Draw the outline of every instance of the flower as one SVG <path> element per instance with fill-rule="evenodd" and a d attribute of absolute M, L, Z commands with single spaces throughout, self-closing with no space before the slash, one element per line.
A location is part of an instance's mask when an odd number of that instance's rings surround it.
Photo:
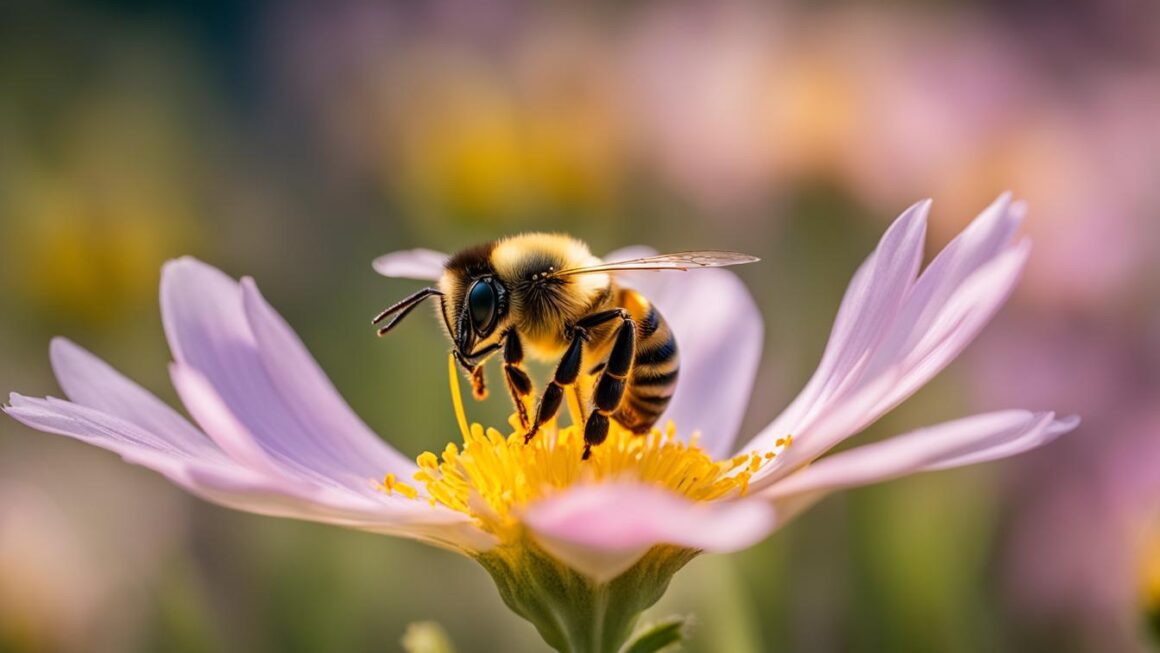
<path fill-rule="evenodd" d="M 636 438 L 617 426 L 588 462 L 580 461 L 577 427 L 550 425 L 528 446 L 521 435 L 467 424 L 455 393 L 464 442 L 410 461 L 373 433 L 346 405 L 297 336 L 262 296 L 251 278 L 237 282 L 210 266 L 188 258 L 169 263 L 162 272 L 162 320 L 174 357 L 171 373 L 178 394 L 200 428 L 84 350 L 60 338 L 52 343 L 51 360 L 68 400 L 13 396 L 6 412 L 29 426 L 96 444 L 152 469 L 207 500 L 256 513 L 300 518 L 421 540 L 474 557 L 491 573 L 507 605 L 534 623 L 549 644 L 560 650 L 613 650 L 628 638 L 639 613 L 658 599 L 672 574 L 698 553 L 731 551 L 751 546 L 830 492 L 909 474 L 1002 458 L 1039 446 L 1076 427 L 1078 420 L 1016 409 L 968 417 L 819 459 L 823 454 L 900 403 L 949 363 L 980 331 L 1012 291 L 1029 253 L 1029 244 L 1014 237 L 1025 208 L 1002 195 L 919 274 L 929 202 L 919 202 L 900 216 L 855 275 L 841 304 L 829 343 L 814 376 L 781 416 L 739 448 L 732 445 L 760 358 L 762 326 L 753 301 L 737 277 L 721 269 L 689 275 L 624 274 L 623 279 L 652 299 L 667 317 L 682 347 L 682 378 L 668 416 L 675 426 Z M 441 273 L 443 256 L 425 249 L 386 255 L 375 264 L 383 274 L 431 279 Z"/>

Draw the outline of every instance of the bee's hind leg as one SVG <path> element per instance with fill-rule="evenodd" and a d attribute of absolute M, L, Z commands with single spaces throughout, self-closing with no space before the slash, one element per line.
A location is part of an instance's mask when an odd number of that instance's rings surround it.
<path fill-rule="evenodd" d="M 530 427 L 529 417 L 525 400 L 532 392 L 532 383 L 528 375 L 521 366 L 523 359 L 522 342 L 514 328 L 508 330 L 504 335 L 504 346 L 503 353 L 505 380 L 517 412 L 521 427 L 527 431 Z"/>
<path fill-rule="evenodd" d="M 636 329 L 635 322 L 627 315 L 623 315 L 623 321 L 616 332 L 614 344 L 593 393 L 594 408 L 585 425 L 585 447 L 581 458 L 588 459 L 591 453 L 591 447 L 601 444 L 607 438 L 609 427 L 609 417 L 619 406 L 625 393 L 627 378 L 632 366 L 635 351 Z"/>

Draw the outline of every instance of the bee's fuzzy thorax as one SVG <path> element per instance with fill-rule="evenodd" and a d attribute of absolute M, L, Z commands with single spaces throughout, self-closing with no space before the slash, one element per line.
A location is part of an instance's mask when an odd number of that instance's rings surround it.
<path fill-rule="evenodd" d="M 567 344 L 565 333 L 569 325 L 608 301 L 613 291 L 610 275 L 598 273 L 549 279 L 550 272 L 598 264 L 602 261 L 593 255 L 585 243 L 567 235 L 535 232 L 507 237 L 461 250 L 448 259 L 438 285 L 442 294 L 438 312 L 446 332 L 454 339 L 459 326 L 467 293 L 476 279 L 493 276 L 506 290 L 502 314 L 503 324 L 516 327 L 524 338 L 529 354 L 538 358 L 558 356 Z M 480 346 L 498 337 L 500 328 L 495 333 L 474 345 Z"/>
<path fill-rule="evenodd" d="M 546 356 L 557 355 L 567 343 L 564 337 L 565 327 L 589 313 L 596 304 L 610 293 L 610 278 L 605 273 L 550 279 L 545 275 L 555 271 L 599 264 L 600 259 L 592 255 L 587 245 L 581 241 L 563 234 L 526 233 L 497 240 L 490 259 L 498 278 L 512 289 L 511 319 L 525 338 L 531 354 Z"/>

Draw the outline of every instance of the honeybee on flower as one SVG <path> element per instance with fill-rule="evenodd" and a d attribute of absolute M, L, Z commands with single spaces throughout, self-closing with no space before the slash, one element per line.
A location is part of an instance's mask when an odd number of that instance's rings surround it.
<path fill-rule="evenodd" d="M 567 389 L 573 392 L 574 420 L 584 423 L 584 460 L 608 435 L 610 418 L 637 434 L 647 434 L 670 403 L 679 373 L 679 355 L 675 337 L 660 311 L 644 294 L 616 283 L 615 273 L 630 270 L 683 271 L 756 262 L 758 258 L 728 251 L 702 250 L 603 262 L 591 254 L 586 244 L 563 235 L 530 233 L 470 247 L 450 257 L 425 273 L 438 275 L 438 286 L 421 289 L 379 313 L 372 322 L 386 322 L 377 333 L 384 336 L 423 301 L 436 296 L 443 327 L 452 341 L 454 360 L 471 376 L 475 398 L 486 396 L 482 364 L 502 350 L 505 380 L 527 442 L 559 412 Z M 532 383 L 523 366 L 525 347 L 537 358 L 557 361 L 555 371 L 533 413 L 529 414 L 526 402 L 533 393 Z M 398 268 L 414 270 L 416 265 L 437 260 L 426 252 L 401 252 L 376 259 L 375 268 L 389 277 Z"/>

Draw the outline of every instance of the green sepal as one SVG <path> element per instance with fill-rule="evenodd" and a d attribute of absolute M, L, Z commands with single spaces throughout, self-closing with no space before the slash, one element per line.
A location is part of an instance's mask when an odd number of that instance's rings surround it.
<path fill-rule="evenodd" d="M 694 550 L 665 545 L 652 548 L 632 567 L 611 581 L 598 583 L 557 560 L 525 537 L 515 544 L 506 544 L 476 557 L 493 578 L 504 602 L 512 610 L 532 623 L 549 646 L 562 653 L 618 653 L 631 636 L 640 614 L 660 599 L 674 574 L 699 553 Z"/>
<path fill-rule="evenodd" d="M 690 620 L 685 617 L 673 616 L 648 625 L 640 629 L 624 647 L 621 653 L 671 653 L 678 650 L 687 637 L 687 627 Z"/>

